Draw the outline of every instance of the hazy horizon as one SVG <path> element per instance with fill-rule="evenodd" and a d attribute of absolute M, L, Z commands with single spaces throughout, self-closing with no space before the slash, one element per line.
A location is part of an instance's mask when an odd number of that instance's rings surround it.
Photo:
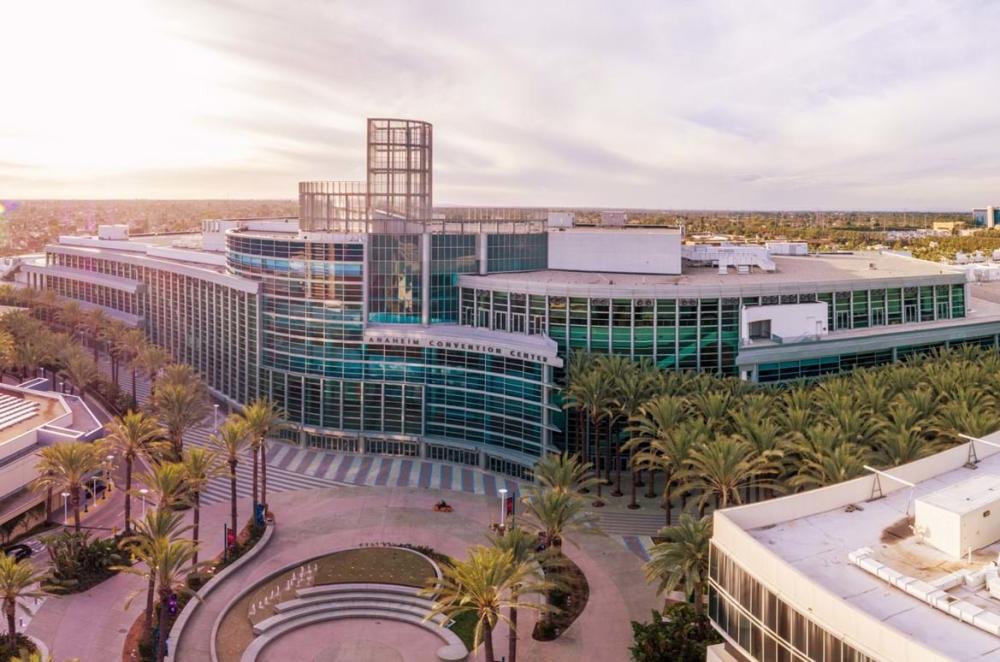
<path fill-rule="evenodd" d="M 722 2 L 687 4 L 578 2 L 481 4 L 455 1 L 342 3 L 311 0 L 288 6 L 276 2 L 112 1 L 97 6 L 62 3 L 12 4 L 0 55 L 8 64 L 0 116 L 0 200 L 294 200 L 298 180 L 363 178 L 365 116 L 404 116 L 435 124 L 435 204 L 709 211 L 959 212 L 1000 201 L 999 53 L 987 47 L 1000 25 L 1000 4 L 943 2 Z"/>

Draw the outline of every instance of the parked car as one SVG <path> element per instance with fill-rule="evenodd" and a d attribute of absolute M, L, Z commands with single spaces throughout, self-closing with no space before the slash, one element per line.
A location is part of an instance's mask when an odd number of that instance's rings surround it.
<path fill-rule="evenodd" d="M 25 544 L 14 544 L 3 549 L 3 553 L 8 556 L 12 556 L 15 560 L 19 561 L 31 557 L 33 552 L 29 546 Z"/>

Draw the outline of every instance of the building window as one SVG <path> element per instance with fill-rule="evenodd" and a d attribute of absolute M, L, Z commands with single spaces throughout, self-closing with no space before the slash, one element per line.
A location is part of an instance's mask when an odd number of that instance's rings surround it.
<path fill-rule="evenodd" d="M 771 339 L 771 319 L 751 322 L 749 324 L 749 336 L 750 340 Z"/>

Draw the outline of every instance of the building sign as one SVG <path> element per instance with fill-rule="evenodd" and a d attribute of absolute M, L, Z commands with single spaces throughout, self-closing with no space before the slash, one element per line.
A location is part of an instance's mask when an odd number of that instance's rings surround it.
<path fill-rule="evenodd" d="M 536 350 L 513 347 L 505 344 L 491 343 L 478 340 L 464 340 L 453 338 L 446 338 L 423 335 L 392 334 L 382 329 L 373 329 L 365 332 L 364 340 L 366 344 L 414 347 L 473 352 L 487 354 L 560 367 L 562 363 L 561 359 L 557 356 L 540 353 Z"/>

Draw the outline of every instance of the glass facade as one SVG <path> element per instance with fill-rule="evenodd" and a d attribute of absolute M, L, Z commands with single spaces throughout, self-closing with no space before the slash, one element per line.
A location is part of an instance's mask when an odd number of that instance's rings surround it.
<path fill-rule="evenodd" d="M 487 269 L 489 273 L 528 271 L 543 269 L 547 268 L 548 248 L 548 236 L 547 232 L 523 234 L 489 234 L 487 238 Z"/>
<path fill-rule="evenodd" d="M 735 360 L 740 345 L 739 314 L 742 306 L 749 306 L 827 302 L 830 331 L 965 317 L 965 293 L 963 283 L 932 286 L 884 288 L 757 296 L 680 298 L 606 298 L 520 294 L 503 289 L 461 288 L 461 321 L 469 325 L 519 333 L 545 333 L 558 342 L 561 354 L 576 350 L 651 358 L 663 370 L 691 370 L 736 374 Z"/>
<path fill-rule="evenodd" d="M 788 603 L 779 595 L 770 590 L 713 543 L 710 549 L 709 605 L 708 615 L 714 625 L 740 647 L 746 655 L 761 662 L 878 662 L 876 658 L 869 656 Z"/>
<path fill-rule="evenodd" d="M 446 234 L 436 234 L 431 236 L 431 266 L 430 283 L 431 323 L 454 322 L 458 322 L 458 274 L 479 272 L 479 263 L 476 252 L 477 235 L 471 234 L 450 235 Z"/>
<path fill-rule="evenodd" d="M 912 356 L 928 353 L 937 348 L 964 345 L 975 345 L 987 347 L 998 347 L 998 335 L 992 334 L 956 341 L 944 341 L 914 345 L 906 345 L 893 348 L 863 352 L 837 354 L 823 357 L 781 362 L 762 363 L 757 366 L 757 381 L 764 383 L 814 378 L 862 367 L 871 367 L 888 364 Z"/>
<path fill-rule="evenodd" d="M 422 262 L 421 257 L 422 235 L 369 235 L 369 253 L 368 266 L 369 270 L 368 297 L 369 306 L 368 321 L 386 323 L 417 323 L 421 322 L 422 300 Z"/>

